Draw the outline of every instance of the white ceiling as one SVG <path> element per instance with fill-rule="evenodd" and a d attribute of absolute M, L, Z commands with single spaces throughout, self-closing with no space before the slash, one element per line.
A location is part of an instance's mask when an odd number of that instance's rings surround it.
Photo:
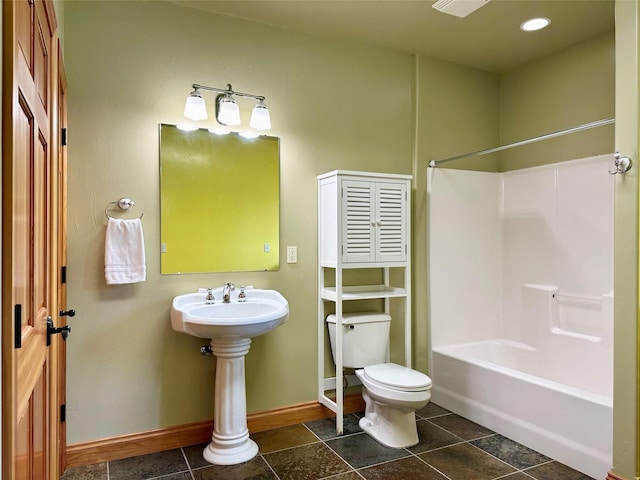
<path fill-rule="evenodd" d="M 433 0 L 173 0 L 173 3 L 258 22 L 294 31 L 298 31 L 367 43 L 405 52 L 413 53 L 493 72 L 504 72 L 594 36 L 614 29 L 614 0 L 493 0 L 465 18 L 444 14 L 432 8 Z M 536 16 L 547 16 L 552 22 L 548 28 L 537 32 L 522 32 L 519 27 L 523 21 Z"/>

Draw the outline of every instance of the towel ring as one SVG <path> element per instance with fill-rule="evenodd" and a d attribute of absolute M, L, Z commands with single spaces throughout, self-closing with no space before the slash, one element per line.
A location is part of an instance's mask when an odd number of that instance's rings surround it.
<path fill-rule="evenodd" d="M 108 203 L 105 209 L 105 216 L 109 219 L 113 219 L 108 213 L 109 208 L 113 205 L 117 205 L 122 210 L 127 210 L 131 207 L 136 205 L 131 199 L 123 197 L 117 201 L 113 201 Z M 142 212 L 139 218 L 142 219 L 144 212 Z"/>

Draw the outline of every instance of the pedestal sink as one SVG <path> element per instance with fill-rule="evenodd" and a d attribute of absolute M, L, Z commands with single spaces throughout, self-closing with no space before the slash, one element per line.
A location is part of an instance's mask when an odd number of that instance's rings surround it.
<path fill-rule="evenodd" d="M 209 291 L 214 298 L 214 303 L 206 299 L 208 292 L 193 293 L 176 296 L 173 300 L 171 311 L 171 323 L 174 330 L 210 340 L 211 349 L 216 358 L 215 399 L 214 410 L 214 427 L 211 443 L 204 449 L 203 456 L 206 461 L 219 465 L 231 465 L 248 461 L 258 453 L 258 447 L 249 437 L 246 418 L 246 399 L 244 358 L 249 350 L 252 337 L 266 333 L 284 323 L 288 318 L 289 309 L 287 300 L 276 290 L 246 289 L 244 298 L 239 299 L 237 290 L 231 292 L 228 304 L 223 302 L 223 287 Z"/>

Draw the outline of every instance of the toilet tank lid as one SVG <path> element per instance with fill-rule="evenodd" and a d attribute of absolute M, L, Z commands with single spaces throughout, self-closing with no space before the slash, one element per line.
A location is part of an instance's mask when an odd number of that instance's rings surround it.
<path fill-rule="evenodd" d="M 375 312 L 360 312 L 356 313 L 344 313 L 342 323 L 345 325 L 380 322 L 388 322 L 391 320 L 391 316 L 387 313 Z M 326 317 L 326 322 L 331 323 L 337 323 L 336 314 L 331 314 Z"/>
<path fill-rule="evenodd" d="M 420 372 L 407 367 L 391 363 L 385 363 L 364 367 L 365 375 L 378 383 L 392 388 L 405 389 L 411 391 L 419 391 L 427 389 L 432 385 L 431 378 Z"/>

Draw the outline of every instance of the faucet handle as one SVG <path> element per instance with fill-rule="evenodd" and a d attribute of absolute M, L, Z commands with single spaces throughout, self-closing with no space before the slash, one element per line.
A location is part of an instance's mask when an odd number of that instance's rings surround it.
<path fill-rule="evenodd" d="M 238 295 L 238 302 L 246 302 L 246 297 L 245 286 L 241 286 L 240 289 L 240 291 Z"/>
<path fill-rule="evenodd" d="M 215 303 L 215 299 L 213 293 L 213 291 L 210 287 L 207 291 L 205 298 L 205 303 L 208 304 L 213 304 Z"/>

